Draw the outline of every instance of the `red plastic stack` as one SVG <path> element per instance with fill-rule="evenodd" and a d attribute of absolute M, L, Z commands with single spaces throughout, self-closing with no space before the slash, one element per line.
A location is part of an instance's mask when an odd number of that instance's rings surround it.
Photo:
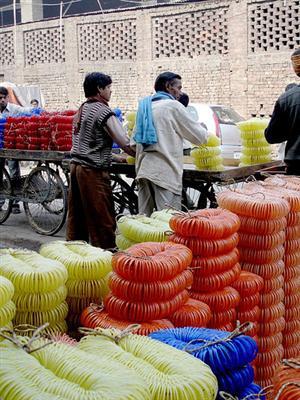
<path fill-rule="evenodd" d="M 73 117 L 76 112 L 72 110 L 58 113 L 44 113 L 40 116 L 39 123 L 39 129 L 41 144 L 41 150 L 65 151 L 69 151 L 72 146 L 72 131 Z"/>
<path fill-rule="evenodd" d="M 193 259 L 191 264 L 191 268 L 194 278 L 190 294 L 193 299 L 206 303 L 212 309 L 212 317 L 209 322 L 208 326 L 212 328 L 227 330 L 233 330 L 235 326 L 236 316 L 236 308 L 240 298 L 238 292 L 230 286 L 239 276 L 241 269 L 239 263 L 239 255 L 236 247 L 238 242 L 238 231 L 240 224 L 239 218 L 229 211 L 220 209 L 205 209 L 174 215 L 170 220 L 170 227 L 175 233 L 169 237 L 170 241 L 185 245 L 190 248 L 193 254 Z"/>
<path fill-rule="evenodd" d="M 69 110 L 70 111 L 48 113 L 44 112 L 40 115 L 8 117 L 7 120 L 4 135 L 4 148 L 10 149 L 31 150 L 69 151 L 72 146 L 72 127 L 75 111 Z"/>
<path fill-rule="evenodd" d="M 242 269 L 258 275 L 264 279 L 264 284 L 261 291 L 259 307 L 260 311 L 257 338 L 260 351 L 256 359 L 256 380 L 262 387 L 269 386 L 272 382 L 273 375 L 283 356 L 282 335 L 285 326 L 283 296 L 284 249 L 286 218 L 290 209 L 288 202 L 281 198 L 270 195 L 262 189 L 258 190 L 251 184 L 245 184 L 243 189 L 235 192 L 231 191 L 225 191 L 218 194 L 218 203 L 223 207 L 235 212 L 240 216 L 241 224 L 239 235 L 240 239 L 238 248 L 240 253 L 240 261 Z"/>
<path fill-rule="evenodd" d="M 296 177 L 286 176 L 271 178 L 266 179 L 265 184 L 274 188 L 273 194 L 280 195 L 288 201 L 291 209 L 287 219 L 285 250 L 284 264 L 285 262 L 284 274 L 284 291 L 285 319 L 286 323 L 283 333 L 284 358 L 290 358 L 300 356 L 300 192 L 300 179 Z"/>
<path fill-rule="evenodd" d="M 52 134 L 52 144 L 55 150 L 62 151 L 69 151 L 72 146 L 72 133 L 73 115 L 68 115 L 59 114 L 51 116 Z"/>
<path fill-rule="evenodd" d="M 16 149 L 16 130 L 19 129 L 19 123 L 18 118 L 8 117 L 6 121 L 5 129 L 4 134 L 4 148 L 9 149 Z"/>
<path fill-rule="evenodd" d="M 264 284 L 264 280 L 259 276 L 250 272 L 242 271 L 239 277 L 232 285 L 240 294 L 240 300 L 239 304 L 237 308 L 237 319 L 241 324 L 245 322 L 252 322 L 254 328 L 244 334 L 253 337 L 257 339 L 258 326 L 260 317 L 260 292 L 262 289 Z"/>
<path fill-rule="evenodd" d="M 81 315 L 80 320 L 82 326 L 87 327 L 94 329 L 100 327 L 104 329 L 115 328 L 121 330 L 123 330 L 127 328 L 134 323 L 132 322 L 118 319 L 114 318 L 104 311 L 103 307 L 93 304 L 90 305 L 90 306 L 84 309 Z M 167 319 L 162 319 L 160 320 L 153 320 L 149 322 L 139 322 L 133 333 L 146 336 L 152 332 L 163 329 L 174 328 L 174 325 Z"/>
<path fill-rule="evenodd" d="M 39 129 L 39 116 L 30 116 L 32 117 L 27 117 L 25 129 L 23 131 L 24 141 L 28 142 L 28 150 L 39 150 L 41 147 L 41 141 Z"/>
<path fill-rule="evenodd" d="M 192 272 L 188 270 L 192 259 L 191 251 L 187 247 L 172 243 L 147 242 L 134 245 L 125 251 L 117 253 L 112 257 L 113 272 L 109 279 L 110 294 L 104 300 L 104 310 L 90 307 L 84 310 L 81 317 L 81 323 L 88 327 L 110 327 L 123 328 L 133 323 L 138 323 L 142 326 L 136 331 L 140 334 L 148 334 L 155 330 L 176 326 L 183 326 L 187 325 L 205 327 L 211 315 L 211 311 L 207 305 L 189 298 L 187 288 L 191 286 L 193 278 Z"/>

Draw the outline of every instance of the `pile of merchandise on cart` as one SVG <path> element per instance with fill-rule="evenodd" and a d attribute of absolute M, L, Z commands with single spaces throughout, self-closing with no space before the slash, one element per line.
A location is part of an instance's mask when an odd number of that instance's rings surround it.
<path fill-rule="evenodd" d="M 59 112 L 40 112 L 34 111 L 30 113 L 24 113 L 0 118 L 0 148 L 24 150 L 35 150 L 70 151 L 72 144 L 72 129 L 73 117 L 76 111 L 70 110 Z"/>

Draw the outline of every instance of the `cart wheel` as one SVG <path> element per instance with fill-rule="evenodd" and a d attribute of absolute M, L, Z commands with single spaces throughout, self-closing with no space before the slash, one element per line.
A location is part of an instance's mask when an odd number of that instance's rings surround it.
<path fill-rule="evenodd" d="M 31 226 L 37 233 L 45 235 L 53 235 L 61 229 L 65 222 L 67 211 L 67 190 L 60 176 L 53 170 L 46 166 L 43 166 L 33 169 L 26 179 L 23 190 L 23 194 L 26 199 L 24 202 L 24 209 Z"/>
<path fill-rule="evenodd" d="M 204 184 L 192 186 L 191 185 L 183 187 L 182 195 L 183 211 L 187 208 L 190 210 L 203 209 L 208 207 L 211 208 L 216 208 L 217 204 L 214 189 L 212 185 L 206 183 L 202 183 Z"/>
<path fill-rule="evenodd" d="M 206 208 L 207 203 L 204 201 L 203 196 L 201 199 L 201 191 L 200 191 L 196 188 L 188 186 L 184 186 L 186 187 L 183 187 L 182 196 L 182 202 L 183 206 L 181 210 L 186 211 L 186 209 L 191 210 L 195 210 L 201 208 Z"/>
<path fill-rule="evenodd" d="M 118 175 L 111 174 L 111 183 L 115 207 L 115 211 L 116 215 L 125 213 L 136 214 L 138 213 L 138 198 L 133 188 Z"/>
<path fill-rule="evenodd" d="M 1 170 L 0 173 L 0 224 L 4 223 L 10 215 L 13 201 L 12 200 L 12 186 L 10 177 L 6 169 L 4 167 L 1 173 Z"/>

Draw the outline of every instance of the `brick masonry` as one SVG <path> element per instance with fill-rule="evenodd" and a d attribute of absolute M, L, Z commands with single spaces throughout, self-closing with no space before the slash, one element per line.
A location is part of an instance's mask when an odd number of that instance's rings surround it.
<path fill-rule="evenodd" d="M 246 117 L 258 112 L 262 104 L 264 113 L 271 113 L 275 101 L 288 83 L 298 81 L 291 68 L 290 56 L 293 50 L 300 46 L 300 0 L 209 0 L 201 2 L 163 7 L 159 7 L 64 18 L 61 27 L 58 19 L 18 25 L 16 31 L 11 27 L 0 29 L 1 71 L 5 80 L 21 84 L 34 84 L 40 86 L 45 97 L 47 109 L 56 110 L 77 107 L 83 99 L 82 82 L 86 73 L 96 70 L 112 75 L 114 84 L 111 105 L 120 107 L 125 111 L 135 109 L 138 98 L 151 93 L 155 76 L 162 71 L 171 70 L 182 75 L 184 88 L 193 102 L 206 102 L 230 105 Z"/>

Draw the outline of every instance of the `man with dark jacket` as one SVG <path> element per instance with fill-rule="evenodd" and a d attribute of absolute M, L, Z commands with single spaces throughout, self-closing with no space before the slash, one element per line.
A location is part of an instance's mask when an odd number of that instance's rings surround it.
<path fill-rule="evenodd" d="M 300 85 L 296 85 L 295 87 L 283 93 L 276 102 L 272 116 L 268 126 L 265 131 L 266 140 L 270 143 L 279 143 L 287 141 L 284 160 L 287 166 L 286 172 L 290 175 L 300 175 Z M 297 76 L 300 77 L 300 48 L 293 52 L 291 57 L 293 68 Z"/>

